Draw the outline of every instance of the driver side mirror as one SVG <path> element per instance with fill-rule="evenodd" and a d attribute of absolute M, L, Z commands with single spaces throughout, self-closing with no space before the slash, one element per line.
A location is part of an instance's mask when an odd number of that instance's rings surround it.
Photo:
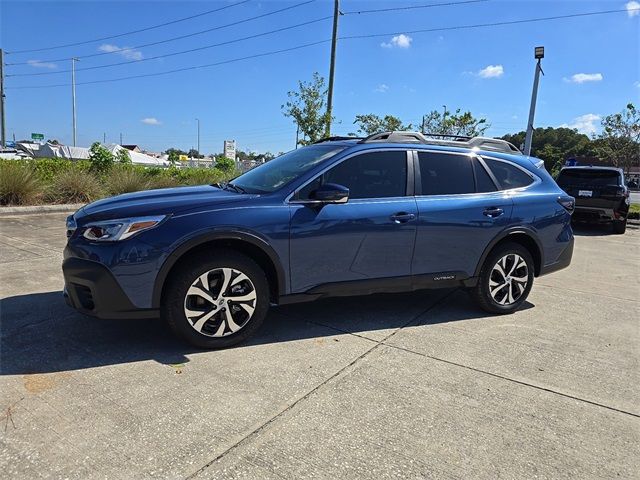
<path fill-rule="evenodd" d="M 311 193 L 312 200 L 324 203 L 347 203 L 349 196 L 349 188 L 342 185 L 330 183 L 327 183 L 322 185 Z"/>

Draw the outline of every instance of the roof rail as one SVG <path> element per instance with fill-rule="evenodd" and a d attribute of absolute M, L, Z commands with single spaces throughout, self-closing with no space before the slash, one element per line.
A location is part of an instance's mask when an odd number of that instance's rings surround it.
<path fill-rule="evenodd" d="M 311 143 L 313 144 L 317 144 L 330 141 L 352 140 L 362 140 L 363 138 L 364 137 L 346 136 L 332 136 L 323 138 Z"/>
<path fill-rule="evenodd" d="M 441 145 L 454 146 L 464 148 L 474 148 L 485 150 L 515 154 L 521 154 L 521 152 L 512 144 L 504 140 L 486 137 L 475 137 L 456 135 L 433 133 L 423 134 L 419 132 L 397 131 L 391 131 L 389 132 L 382 132 L 371 135 L 360 141 L 360 143 L 386 142 L 395 143 L 415 143 Z"/>

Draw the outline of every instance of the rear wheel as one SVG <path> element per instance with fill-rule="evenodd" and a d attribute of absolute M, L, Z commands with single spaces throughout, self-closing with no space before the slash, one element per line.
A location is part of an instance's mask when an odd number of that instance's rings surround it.
<path fill-rule="evenodd" d="M 624 234 L 626 230 L 627 222 L 626 218 L 625 220 L 614 220 L 613 223 L 613 232 L 616 234 Z"/>
<path fill-rule="evenodd" d="M 482 267 L 478 283 L 471 293 L 478 305 L 487 312 L 503 314 L 511 313 L 518 309 L 526 299 L 532 287 L 534 275 L 534 266 L 532 257 L 528 250 L 519 244 L 515 243 L 507 243 L 496 248 L 488 257 Z"/>
<path fill-rule="evenodd" d="M 193 256 L 173 274 L 163 292 L 162 315 L 177 334 L 195 346 L 211 349 L 228 347 L 243 341 L 258 329 L 266 316 L 269 305 L 269 288 L 265 273 L 253 260 L 232 250 L 217 251 L 214 257 L 201 258 Z"/>

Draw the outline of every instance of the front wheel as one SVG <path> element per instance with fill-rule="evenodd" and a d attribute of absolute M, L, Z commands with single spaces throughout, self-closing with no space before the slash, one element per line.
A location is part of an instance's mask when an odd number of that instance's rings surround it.
<path fill-rule="evenodd" d="M 478 283 L 472 290 L 472 295 L 480 307 L 486 311 L 492 313 L 504 314 L 511 313 L 518 309 L 526 299 L 532 287 L 534 275 L 534 266 L 532 257 L 527 249 L 516 243 L 507 243 L 496 248 L 488 257 L 482 267 Z"/>
<path fill-rule="evenodd" d="M 192 256 L 172 275 L 163 291 L 162 314 L 175 333 L 197 347 L 212 349 L 229 347 L 245 340 L 259 328 L 266 316 L 270 302 L 268 281 L 264 272 L 253 260 L 235 251 L 216 251 L 215 256 Z"/>

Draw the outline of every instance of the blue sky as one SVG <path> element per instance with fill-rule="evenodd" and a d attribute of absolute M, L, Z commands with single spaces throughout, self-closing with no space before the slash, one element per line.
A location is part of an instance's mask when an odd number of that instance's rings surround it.
<path fill-rule="evenodd" d="M 546 49 L 535 126 L 573 126 L 589 134 L 599 127 L 599 118 L 640 99 L 640 11 L 524 24 L 420 33 L 406 33 L 417 30 L 601 11 L 640 7 L 635 1 L 502 1 L 488 1 L 393 12 L 341 15 L 339 36 L 387 34 L 379 37 L 341 40 L 338 44 L 334 103 L 335 135 L 356 131 L 352 123 L 357 113 L 395 114 L 407 122 L 418 122 L 423 114 L 433 109 L 461 107 L 488 119 L 492 126 L 487 133 L 496 136 L 525 129 L 534 70 L 533 47 L 542 44 Z M 223 139 L 236 139 L 240 149 L 278 152 L 294 148 L 296 126 L 280 112 L 288 91 L 317 71 L 328 76 L 330 43 L 324 43 L 308 48 L 201 69 L 159 76 L 77 86 L 78 145 L 86 146 L 106 135 L 108 143 L 118 141 L 121 132 L 125 141 L 156 151 L 172 147 L 187 149 L 196 145 L 196 118 L 201 119 L 201 149 L 204 153 L 221 152 Z M 70 56 L 83 56 L 150 43 L 211 28 L 294 5 L 303 1 L 251 1 L 190 20 L 135 34 L 65 48 L 5 55 L 6 67 L 7 134 L 21 139 L 36 131 L 71 144 L 71 90 L 69 86 L 31 89 L 11 88 L 70 83 L 70 69 Z M 54 46 L 115 35 L 193 15 L 237 2 L 113 1 L 1 1 L 1 47 L 9 52 Z M 331 35 L 331 19 L 278 33 L 187 54 L 86 71 L 80 69 L 105 64 L 137 60 L 223 42 L 332 15 L 333 1 L 317 0 L 288 11 L 181 40 L 81 59 L 77 64 L 77 83 L 159 72 L 234 59 L 328 39 Z M 340 9 L 345 12 L 444 2 L 448 0 L 368 1 L 342 0 Z M 40 76 L 9 76 L 27 73 L 48 73 Z"/>

